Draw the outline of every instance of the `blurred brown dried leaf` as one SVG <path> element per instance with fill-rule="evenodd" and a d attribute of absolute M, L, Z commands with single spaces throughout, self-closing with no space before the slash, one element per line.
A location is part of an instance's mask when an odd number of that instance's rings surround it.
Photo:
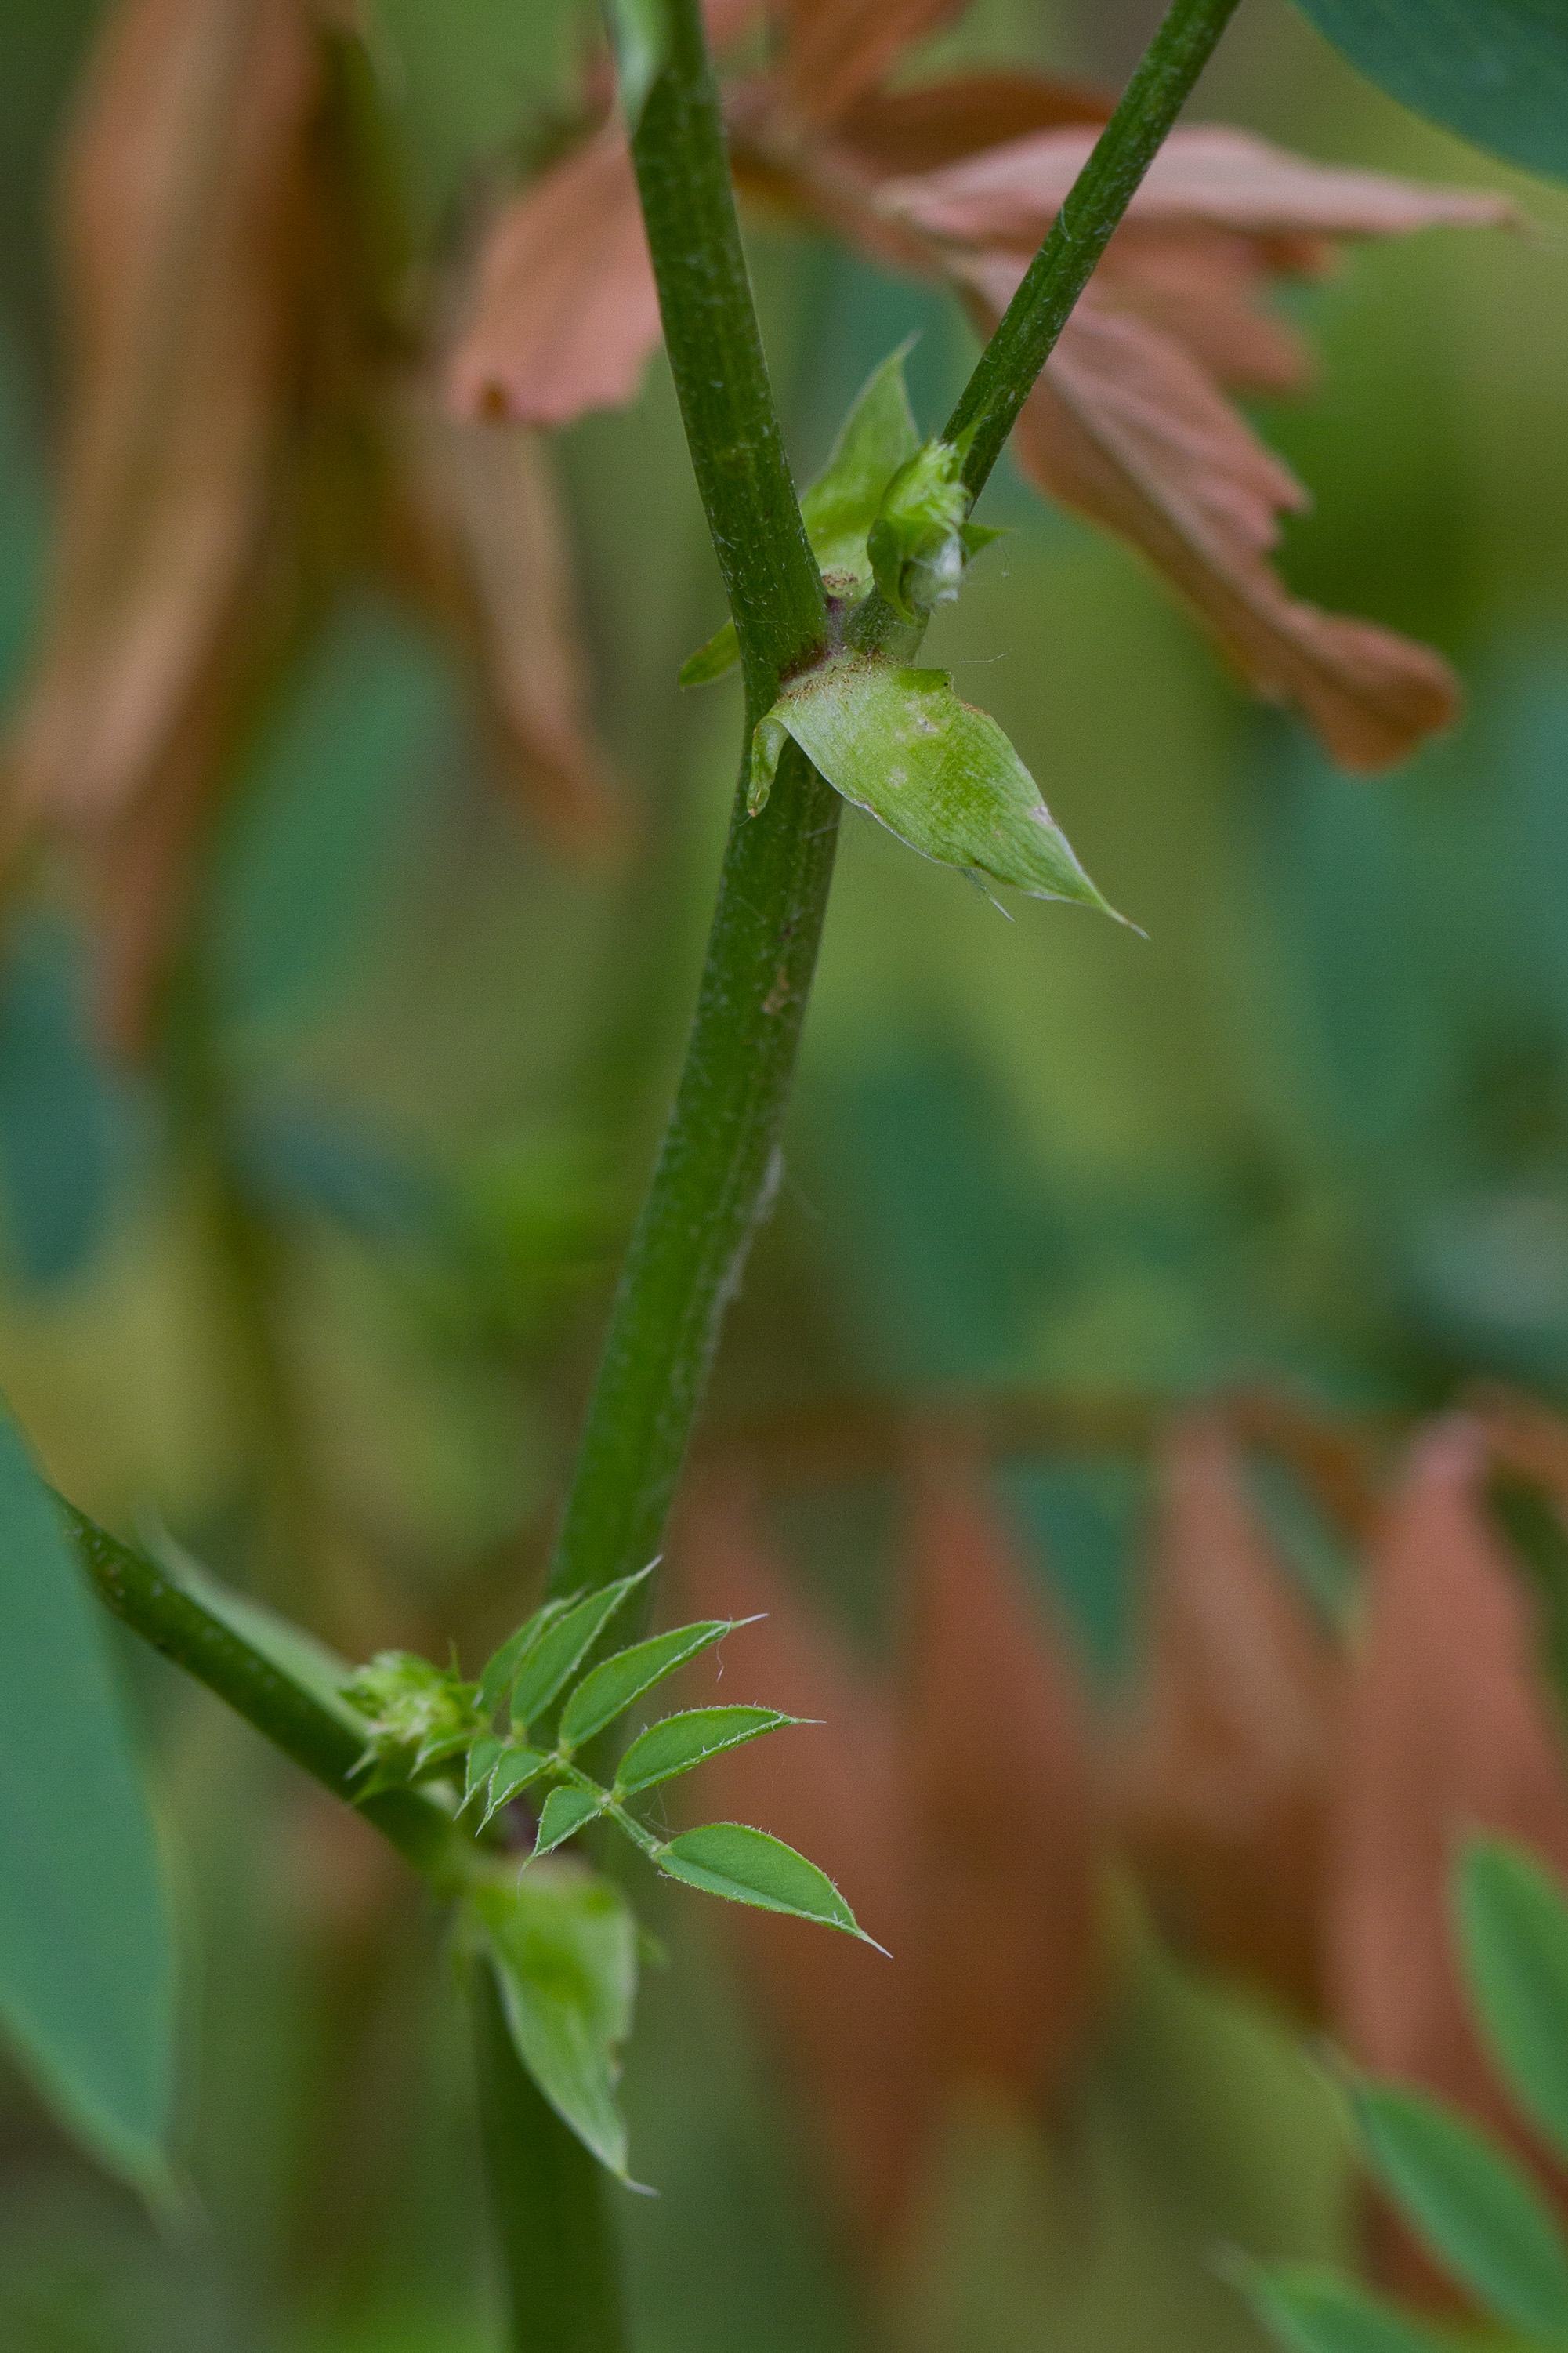
<path fill-rule="evenodd" d="M 1237 131 L 1179 127 L 1163 149 L 1026 408 L 1015 438 L 1019 464 L 1037 487 L 1130 542 L 1170 580 L 1256 691 L 1298 708 L 1340 764 L 1369 771 L 1400 760 L 1456 714 L 1457 683 L 1438 656 L 1387 629 L 1328 614 L 1291 596 L 1271 565 L 1281 518 L 1309 502 L 1290 471 L 1262 447 L 1224 389 L 1294 391 L 1310 371 L 1300 339 L 1258 303 L 1272 279 L 1323 269 L 1341 240 L 1432 227 L 1500 225 L 1517 217 L 1505 199 L 1313 164 Z M 946 280 L 987 329 L 1002 312 L 1089 150 L 1107 108 L 1095 93 L 1042 77 L 1000 73 L 888 93 L 877 86 L 907 46 L 961 10 L 946 0 L 795 0 L 774 10 L 782 57 L 777 75 L 741 81 L 729 94 L 731 153 L 742 193 L 845 238 L 882 265 Z M 448 375 L 447 394 L 459 414 L 501 413 L 541 426 L 631 399 L 658 334 L 657 304 L 625 148 L 609 124 L 500 213 L 480 260 L 474 314 Z"/>
<path fill-rule="evenodd" d="M 1522 1582 L 1498 1545 L 1480 1506 L 1489 1454 L 1480 1425 L 1458 1415 L 1428 1427 L 1415 1442 L 1372 1556 L 1370 1604 L 1363 1647 L 1349 1698 L 1328 1920 L 1333 2025 L 1352 2056 L 1367 2068 L 1422 2083 L 1456 2102 L 1530 2155 L 1538 2171 L 1551 2170 L 1500 2089 L 1472 2025 L 1449 1919 L 1448 1889 L 1456 1843 L 1478 1828 L 1516 1838 L 1568 1872 L 1568 1771 L 1537 1668 L 1536 1630 Z M 1374 2250 L 1385 2283 L 1437 2306 L 1452 2300 L 1406 2238 L 1382 2217 Z M 1568 2200 L 1568 2184 L 1556 2176 L 1559 2201 Z"/>
<path fill-rule="evenodd" d="M 905 50 L 964 11 L 970 0 L 775 0 L 773 12 L 781 32 L 781 76 L 789 106 L 805 121 L 829 123 L 879 83 Z"/>
<path fill-rule="evenodd" d="M 904 1588 L 909 1598 L 897 1719 L 901 1788 L 912 1816 L 911 1895 L 918 1921 L 914 1966 L 921 1972 L 927 2063 L 943 2086 L 980 2084 L 1031 2106 L 1058 2094 L 1080 2056 L 1099 1989 L 1099 1820 L 1092 1789 L 1087 1712 L 1067 1640 L 1029 1589 L 1017 1550 L 971 1461 L 929 1450 L 917 1459 L 909 1503 Z"/>
<path fill-rule="evenodd" d="M 1294 1586 L 1246 1494 L 1235 1443 L 1217 1419 L 1194 1415 L 1174 1425 L 1161 1451 L 1162 1491 L 1142 1686 L 1110 1755 L 1114 1831 L 1175 1947 L 1248 1979 L 1309 2019 L 1323 2015 L 1321 1930 L 1329 1824 L 1342 1703 L 1343 1662 Z"/>
<path fill-rule="evenodd" d="M 609 126 L 563 161 L 500 215 L 483 248 L 471 322 L 453 353 L 447 382 L 450 403 L 459 417 L 507 418 L 530 427 L 560 426 L 591 409 L 618 407 L 635 398 L 647 360 L 661 340 L 658 305 L 628 150 L 619 130 Z"/>
<path fill-rule="evenodd" d="M 502 747 L 531 810 L 572 842 L 604 833 L 611 804 L 590 727 L 563 538 L 537 453 L 431 418 L 421 441 L 404 416 L 412 323 L 391 316 L 379 206 L 397 200 L 363 142 L 351 9 L 337 0 L 123 0 L 108 14 L 65 147 L 60 194 L 68 374 L 54 570 L 30 680 L 0 758 L 0 851 L 10 864 L 38 834 L 65 837 L 88 866 L 100 936 L 100 1029 L 124 1051 L 143 1044 L 161 981 L 184 930 L 185 901 L 213 798 L 261 695 L 346 581 L 392 561 L 468 647 L 489 683 Z M 408 523 L 387 511 L 419 511 L 421 560 L 411 567 Z"/>
<path fill-rule="evenodd" d="M 841 1885 L 864 1925 L 894 1952 L 894 1969 L 841 1940 L 801 1937 L 791 1924 L 744 1912 L 728 1920 L 825 2133 L 835 2189 L 856 2243 L 873 2256 L 892 2247 L 922 2172 L 932 2125 L 951 2098 L 979 2086 L 1031 2111 L 1060 2092 L 1081 2051 L 1100 1989 L 1097 1835 L 1082 1697 L 1029 1594 L 1013 1546 L 969 1467 L 950 1455 L 925 1455 L 910 1496 L 910 1616 L 892 1697 L 850 1672 L 838 1644 L 797 1600 L 758 1534 L 754 1496 L 742 1481 L 705 1479 L 683 1510 L 679 1548 L 687 1599 L 715 1614 L 769 1613 L 745 1638 L 745 1665 L 772 1704 L 822 1719 L 825 1726 L 745 1747 L 705 1768 L 698 1806 L 754 1821 L 809 1852 Z"/>
<path fill-rule="evenodd" d="M 589 715 L 591 684 L 584 657 L 570 547 L 550 459 L 536 436 L 505 426 L 454 421 L 423 385 L 389 410 L 388 428 L 404 502 L 395 560 L 428 607 L 445 617 L 453 635 L 469 645 L 485 684 L 500 759 L 528 811 L 554 838 L 574 847 L 592 844 L 617 831 L 617 807 Z"/>
<path fill-rule="evenodd" d="M 62 199 L 70 378 L 54 574 L 35 677 L 5 754 L 7 842 L 37 819 L 87 831 L 121 815 L 150 786 L 204 699 L 209 668 L 260 561 L 287 387 L 298 356 L 293 286 L 306 239 L 304 140 L 321 90 L 311 25 L 296 0 L 128 0 L 108 21 L 66 148 Z"/>
<path fill-rule="evenodd" d="M 704 1614 L 767 1617 L 735 1641 L 722 1692 L 732 1699 L 742 1660 L 749 1690 L 811 1723 L 729 1753 L 696 1775 L 689 1806 L 700 1816 L 751 1820 L 806 1852 L 842 1887 L 863 1926 L 895 1955 L 895 1966 L 862 1944 L 738 1906 L 725 1917 L 788 2056 L 790 2075 L 820 2127 L 830 2182 L 851 2238 L 866 2256 L 888 2246 L 917 2179 L 931 2097 L 921 2063 L 904 1814 L 891 1714 L 886 1696 L 852 1673 L 835 1641 L 796 1599 L 760 1530 L 754 1496 L 745 1482 L 717 1477 L 702 1481 L 683 1504 L 675 1546 L 686 1603 Z"/>

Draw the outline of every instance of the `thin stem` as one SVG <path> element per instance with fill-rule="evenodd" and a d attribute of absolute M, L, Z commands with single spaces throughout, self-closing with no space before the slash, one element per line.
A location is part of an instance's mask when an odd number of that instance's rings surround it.
<path fill-rule="evenodd" d="M 977 494 L 994 465 L 1026 400 L 1131 201 L 1237 6 L 1239 0 L 1174 0 L 984 351 L 942 433 L 950 442 L 973 432 L 963 466 L 965 482 Z"/>
<path fill-rule="evenodd" d="M 606 2200 L 618 2192 L 591 2154 L 549 2105 L 516 2055 L 493 1969 L 486 1961 L 473 1963 L 471 1987 L 480 2116 L 495 2225 L 510 2305 L 511 2353 L 626 2353 L 628 2342 L 622 2309 L 617 2252 Z"/>
<path fill-rule="evenodd" d="M 418 1869 L 443 1884 L 464 1876 L 473 1848 L 436 1799 L 413 1789 L 390 1791 L 359 1802 L 353 1772 L 365 1746 L 354 1729 L 162 1569 L 60 1498 L 68 1527 L 84 1567 L 108 1608 L 156 1651 L 204 1684 L 343 1803 L 354 1806 Z"/>
<path fill-rule="evenodd" d="M 622 1276 L 551 1570 L 552 1593 L 599 1585 L 643 1565 L 656 1553 L 705 1386 L 722 1316 L 776 1178 L 777 1146 L 826 905 L 841 802 L 800 756 L 786 759 L 765 813 L 750 819 L 738 788 L 698 1005 L 675 1106 Z M 696 0 L 672 0 L 673 55 L 647 105 L 633 149 L 670 358 L 695 471 L 740 638 L 747 699 L 745 735 L 775 698 L 780 676 L 810 661 L 823 644 L 828 618 L 821 579 L 805 535 L 765 368 L 734 210 L 719 100 Z"/>

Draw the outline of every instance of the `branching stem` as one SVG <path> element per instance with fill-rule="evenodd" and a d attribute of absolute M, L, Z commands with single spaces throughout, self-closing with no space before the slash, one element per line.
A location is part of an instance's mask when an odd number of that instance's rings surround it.
<path fill-rule="evenodd" d="M 638 1567 L 657 1554 L 728 1303 L 775 1179 L 778 1144 L 831 881 L 840 800 L 790 744 L 764 812 L 747 817 L 743 785 L 752 730 L 785 676 L 817 651 L 827 622 L 821 582 L 802 526 L 764 366 L 734 210 L 720 107 L 696 0 L 670 0 L 675 54 L 649 98 L 633 149 L 668 349 L 696 475 L 739 635 L 747 696 L 742 764 L 696 1014 L 675 1104 L 622 1274 L 550 1573 L 552 1594 L 598 1586 Z M 964 477 L 976 491 L 987 476 L 1070 311 L 1238 1 L 1175 0 L 944 428 L 950 439 L 973 427 Z M 910 659 L 919 638 L 874 595 L 856 635 L 868 648 Z"/>

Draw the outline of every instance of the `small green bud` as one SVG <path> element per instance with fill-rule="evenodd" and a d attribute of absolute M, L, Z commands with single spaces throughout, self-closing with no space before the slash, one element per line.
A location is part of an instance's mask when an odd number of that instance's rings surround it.
<path fill-rule="evenodd" d="M 877 586 L 887 602 L 907 621 L 925 620 L 936 605 L 955 599 L 969 555 L 963 531 L 973 498 L 962 478 L 963 452 L 952 444 L 935 439 L 925 444 L 891 477 L 868 534 L 868 548 Z"/>
<path fill-rule="evenodd" d="M 361 1668 L 343 1685 L 344 1694 L 368 1720 L 366 1764 L 398 1768 L 410 1777 L 459 1752 L 483 1727 L 478 1704 L 478 1686 L 416 1654 L 385 1651 Z"/>

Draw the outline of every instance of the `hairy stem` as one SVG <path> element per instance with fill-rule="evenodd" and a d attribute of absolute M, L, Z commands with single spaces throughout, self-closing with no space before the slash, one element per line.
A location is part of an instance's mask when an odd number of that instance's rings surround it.
<path fill-rule="evenodd" d="M 1027 397 L 1133 195 L 1235 12 L 1239 0 L 1174 0 L 977 364 L 942 434 L 951 442 L 973 433 L 963 464 L 965 483 L 976 494 L 990 474 Z"/>
<path fill-rule="evenodd" d="M 697 1009 L 676 1103 L 626 1263 L 550 1574 L 552 1593 L 601 1584 L 644 1565 L 657 1549 L 706 1383 L 721 1322 L 774 1180 L 777 1146 L 831 881 L 840 801 L 799 756 L 784 764 L 765 813 L 749 819 L 738 790 Z M 696 476 L 739 635 L 746 689 L 746 733 L 775 698 L 781 676 L 812 659 L 828 627 L 824 588 L 804 532 L 764 364 L 735 214 L 721 114 L 697 0 L 672 0 L 673 55 L 648 99 L 633 148 L 667 341 Z"/>

